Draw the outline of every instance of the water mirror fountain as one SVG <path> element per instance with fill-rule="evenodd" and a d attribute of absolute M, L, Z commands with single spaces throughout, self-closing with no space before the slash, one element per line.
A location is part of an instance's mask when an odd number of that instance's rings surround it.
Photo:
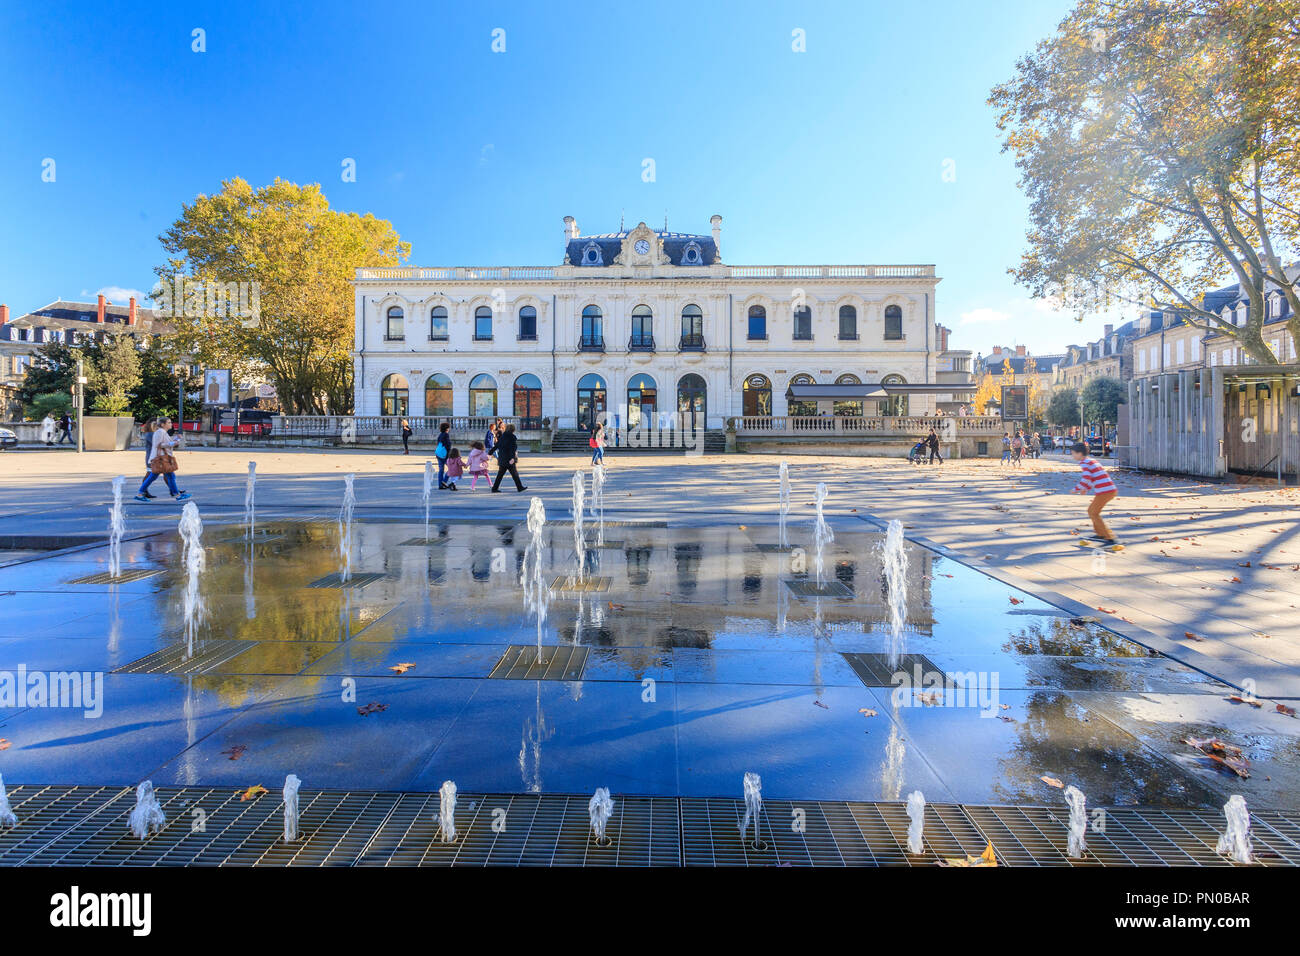
<path fill-rule="evenodd" d="M 284 826 L 284 842 L 289 843 L 297 841 L 299 837 L 299 791 L 302 781 L 294 774 L 290 773 L 286 777 L 283 789 Z"/>
<path fill-rule="evenodd" d="M 761 787 L 761 779 L 758 774 L 751 772 L 745 772 L 743 779 L 743 797 L 746 808 L 744 816 L 740 825 L 740 835 L 743 843 L 751 818 L 753 822 L 754 833 L 752 843 L 753 849 L 765 849 L 760 837 L 759 822 L 762 808 Z"/>
<path fill-rule="evenodd" d="M 834 541 L 834 535 L 825 519 L 824 512 L 824 503 L 827 496 L 827 486 L 823 481 L 816 486 L 815 495 L 814 554 L 814 565 L 817 589 L 821 591 L 824 584 L 824 560 L 826 547 Z"/>
<path fill-rule="evenodd" d="M 129 829 L 137 838 L 142 840 L 159 831 L 166 821 L 165 816 L 156 795 L 151 781 L 144 781 L 137 788 L 135 805 L 128 818 Z"/>
<path fill-rule="evenodd" d="M 354 487 L 355 474 L 346 474 L 344 478 L 345 488 L 338 518 L 339 540 L 339 551 L 341 564 L 340 575 L 341 582 L 346 583 L 351 579 L 351 543 L 353 515 L 356 503 Z"/>
<path fill-rule="evenodd" d="M 435 470 L 432 461 L 426 460 L 424 467 L 422 495 L 424 514 L 425 542 L 429 543 L 429 530 L 431 498 L 435 480 Z"/>
<path fill-rule="evenodd" d="M 1255 863 L 1250 832 L 1250 816 L 1243 796 L 1237 794 L 1232 796 L 1224 806 L 1227 827 L 1225 832 L 1219 836 L 1216 847 L 1216 852 L 1222 855 L 1229 855 L 1235 863 Z"/>
<path fill-rule="evenodd" d="M 544 505 L 540 497 L 532 497 L 527 516 L 527 527 L 531 537 L 526 548 L 520 582 L 524 592 L 525 604 L 528 610 L 536 618 L 537 664 L 543 663 L 543 627 L 546 617 L 549 592 L 545 585 L 542 568 L 543 534 L 546 519 Z"/>
<path fill-rule="evenodd" d="M 788 473 L 788 464 L 782 460 L 779 466 L 779 507 L 778 546 L 783 549 L 789 549 L 790 546 L 787 533 L 787 521 L 790 505 L 790 487 Z"/>
<path fill-rule="evenodd" d="M 596 788 L 593 796 L 589 802 L 588 808 L 591 827 L 595 841 L 598 845 L 603 846 L 609 845 L 612 841 L 606 837 L 606 828 L 614 808 L 614 803 L 607 788 Z"/>
<path fill-rule="evenodd" d="M 904 629 L 907 618 L 906 593 L 908 562 L 902 523 L 896 519 L 888 523 L 886 536 L 881 546 L 882 573 L 887 593 L 889 617 L 888 661 L 891 668 L 896 667 L 902 652 Z"/>
<path fill-rule="evenodd" d="M 909 820 L 907 842 L 908 852 L 912 854 L 921 854 L 923 850 L 923 836 L 925 800 L 921 790 L 915 790 L 907 798 L 906 810 Z"/>
<path fill-rule="evenodd" d="M 454 782 L 447 780 L 439 788 L 440 808 L 438 818 L 440 840 L 445 843 L 455 842 L 457 835 L 454 819 L 455 810 L 457 799 L 457 788 Z"/>
<path fill-rule="evenodd" d="M 192 655 L 198 626 L 203 619 L 204 607 L 199 587 L 201 574 L 205 565 L 205 552 L 201 541 L 202 523 L 197 506 L 191 501 L 184 504 L 178 527 L 183 543 L 183 563 L 186 573 L 186 583 L 183 597 L 184 629 L 188 655 Z"/>
<path fill-rule="evenodd" d="M 121 543 L 125 528 L 123 505 L 123 488 L 125 480 L 125 476 L 116 476 L 111 481 L 113 501 L 110 513 L 109 534 L 109 573 L 111 578 L 115 579 L 121 576 Z"/>
<path fill-rule="evenodd" d="M 1083 858 L 1086 848 L 1086 835 L 1087 823 L 1085 795 L 1076 787 L 1072 785 L 1065 789 L 1064 798 L 1069 808 L 1068 835 L 1068 855 L 1073 858 Z"/>
<path fill-rule="evenodd" d="M 3 779 L 3 775 L 0 775 L 0 829 L 5 828 L 13 828 L 17 826 L 18 822 L 16 816 L 13 811 L 7 794 Z"/>
<path fill-rule="evenodd" d="M 256 473 L 256 462 L 250 461 L 248 465 L 248 472 L 246 483 L 244 505 L 244 521 L 246 529 L 246 536 L 251 542 L 255 532 L 255 495 Z"/>
<path fill-rule="evenodd" d="M 585 544 L 583 518 L 584 513 L 585 475 L 580 471 L 576 471 L 573 476 L 572 483 L 573 492 L 572 501 L 574 544 L 578 567 L 578 580 L 582 580 L 585 563 Z"/>

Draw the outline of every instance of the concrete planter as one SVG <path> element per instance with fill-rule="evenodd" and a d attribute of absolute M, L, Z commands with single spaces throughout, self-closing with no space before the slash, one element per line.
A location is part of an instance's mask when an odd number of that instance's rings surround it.
<path fill-rule="evenodd" d="M 86 451 L 107 451 L 124 450 L 130 446 L 134 422 L 131 416 L 118 417 L 106 416 L 83 416 L 83 444 Z"/>

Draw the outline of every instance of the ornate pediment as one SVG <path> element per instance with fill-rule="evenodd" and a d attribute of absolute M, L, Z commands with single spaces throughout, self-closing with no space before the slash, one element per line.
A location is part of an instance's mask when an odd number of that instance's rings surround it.
<path fill-rule="evenodd" d="M 669 263 L 668 257 L 664 254 L 662 237 L 647 226 L 645 222 L 640 222 L 637 227 L 629 231 L 623 240 L 621 251 L 615 259 L 615 265 L 660 265 Z"/>

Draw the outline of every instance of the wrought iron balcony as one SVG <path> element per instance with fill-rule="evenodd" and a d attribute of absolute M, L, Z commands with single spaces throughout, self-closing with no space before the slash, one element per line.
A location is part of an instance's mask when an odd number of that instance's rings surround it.
<path fill-rule="evenodd" d="M 633 335 L 630 339 L 628 345 L 629 351 L 655 351 L 655 345 L 653 335 Z"/>
<path fill-rule="evenodd" d="M 679 350 L 690 350 L 703 351 L 706 347 L 704 337 L 702 334 L 685 334 L 680 337 Z"/>

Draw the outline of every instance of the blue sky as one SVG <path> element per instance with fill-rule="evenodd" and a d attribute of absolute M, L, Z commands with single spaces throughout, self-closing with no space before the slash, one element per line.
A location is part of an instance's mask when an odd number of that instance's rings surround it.
<path fill-rule="evenodd" d="M 697 3 L 135 4 L 9 4 L 0 10 L 0 264 L 0 297 L 17 315 L 57 298 L 90 298 L 101 290 L 149 289 L 162 254 L 157 237 L 196 194 L 216 192 L 224 178 L 321 182 L 333 206 L 387 217 L 413 248 L 413 264 L 555 264 L 562 253 L 562 216 L 574 214 L 584 232 L 613 231 L 620 219 L 707 234 L 710 214 L 723 215 L 723 259 L 730 263 L 936 263 L 939 272 L 938 313 L 963 349 L 1022 343 L 1041 354 L 1100 334 L 1100 320 L 1081 326 L 1030 301 L 1006 273 L 1023 249 L 1025 204 L 1011 159 L 1002 154 L 986 94 L 1066 14 L 1069 0 L 900 3 Z M 341 182 L 342 162 L 356 160 L 356 183 Z M 194 29 L 205 30 L 206 53 L 192 51 Z M 493 30 L 505 30 L 505 53 L 492 52 Z M 804 30 L 807 52 L 792 51 L 793 30 Z M 45 160 L 54 159 L 54 182 L 41 181 Z M 655 160 L 654 182 L 641 177 L 646 158 Z"/>

